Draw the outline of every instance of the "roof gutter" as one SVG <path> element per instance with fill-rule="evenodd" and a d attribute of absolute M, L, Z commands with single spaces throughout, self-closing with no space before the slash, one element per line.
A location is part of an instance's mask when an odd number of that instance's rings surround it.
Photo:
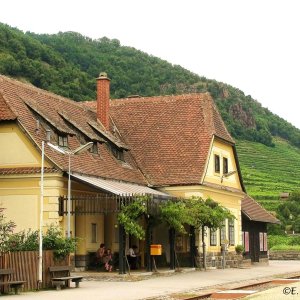
<path fill-rule="evenodd" d="M 204 180 L 205 177 L 207 173 L 209 160 L 212 152 L 213 144 L 215 139 L 215 135 L 213 135 L 211 139 L 208 155 L 207 154 L 205 165 L 204 171 L 202 175 L 202 177 L 200 183 L 201 184 L 203 184 Z"/>

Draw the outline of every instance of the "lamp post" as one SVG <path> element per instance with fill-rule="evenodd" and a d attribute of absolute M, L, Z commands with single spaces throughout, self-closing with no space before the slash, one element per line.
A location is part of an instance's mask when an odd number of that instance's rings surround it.
<path fill-rule="evenodd" d="M 68 156 L 68 191 L 67 210 L 67 237 L 70 238 L 71 236 L 71 229 L 70 231 L 71 225 L 71 198 L 71 174 L 70 176 L 71 170 L 71 155 L 76 155 L 81 153 L 87 150 L 92 147 L 93 143 L 94 142 L 88 142 L 87 144 L 83 145 L 72 151 L 73 150 L 65 150 L 59 147 L 48 142 L 47 144 L 52 148 L 58 152 L 69 155 Z"/>
<path fill-rule="evenodd" d="M 43 223 L 43 211 L 44 191 L 44 141 L 42 141 L 42 150 L 41 169 L 41 175 L 40 194 L 40 217 L 39 236 L 39 259 L 38 278 L 38 282 L 39 286 L 37 287 L 40 287 L 43 279 L 42 273 L 43 267 L 43 251 L 42 253 L 43 247 L 43 237 L 42 233 Z"/>

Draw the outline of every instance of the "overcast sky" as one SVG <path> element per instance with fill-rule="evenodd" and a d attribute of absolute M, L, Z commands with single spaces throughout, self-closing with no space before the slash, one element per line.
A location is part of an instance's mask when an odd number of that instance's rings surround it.
<path fill-rule="evenodd" d="M 240 89 L 274 112 L 300 129 L 300 121 L 298 108 L 300 87 L 298 80 L 300 80 L 300 48 L 299 44 L 300 34 L 299 0 L 142 0 L 53 0 L 49 1 L 35 0 L 2 0 L 0 6 L 0 22 L 10 25 L 24 31 L 39 33 L 52 33 L 74 31 L 95 39 L 105 36 L 111 39 L 116 38 L 124 45 L 133 47 L 183 67 L 202 76 L 224 82 Z"/>

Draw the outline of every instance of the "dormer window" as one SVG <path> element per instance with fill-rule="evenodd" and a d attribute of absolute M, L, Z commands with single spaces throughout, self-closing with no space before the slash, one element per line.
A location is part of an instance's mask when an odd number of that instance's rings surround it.
<path fill-rule="evenodd" d="M 93 146 L 89 149 L 89 152 L 93 154 L 98 154 L 98 147 L 97 142 L 93 142 Z"/>
<path fill-rule="evenodd" d="M 64 136 L 62 135 L 58 135 L 58 146 L 66 148 L 67 146 L 68 148 L 68 138 L 65 134 Z"/>
<path fill-rule="evenodd" d="M 220 156 L 215 154 L 214 157 L 214 167 L 215 173 L 220 173 Z"/>
<path fill-rule="evenodd" d="M 115 158 L 118 158 L 116 159 L 124 161 L 124 154 L 123 149 L 121 149 L 111 144 L 110 145 L 110 149 Z"/>

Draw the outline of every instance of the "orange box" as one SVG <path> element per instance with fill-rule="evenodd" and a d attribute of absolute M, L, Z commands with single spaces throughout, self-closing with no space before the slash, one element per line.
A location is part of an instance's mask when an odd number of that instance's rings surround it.
<path fill-rule="evenodd" d="M 154 244 L 150 245 L 150 255 L 162 255 L 162 245 L 158 244 Z"/>

